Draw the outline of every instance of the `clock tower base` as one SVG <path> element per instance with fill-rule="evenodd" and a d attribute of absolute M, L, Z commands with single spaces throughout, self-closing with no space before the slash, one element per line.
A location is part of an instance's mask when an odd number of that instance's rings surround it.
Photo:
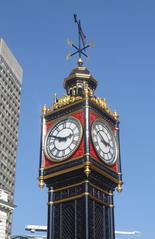
<path fill-rule="evenodd" d="M 83 177 L 79 176 L 78 171 L 76 177 L 72 175 L 70 178 L 63 176 L 63 183 L 59 183 L 62 181 L 62 177 L 61 175 L 61 181 L 58 178 L 53 185 L 48 187 L 49 191 L 48 206 L 48 239 L 115 239 L 114 230 L 114 215 L 113 194 L 114 186 L 110 184 L 112 183 L 106 179 L 100 178 L 100 175 L 94 171 L 88 177 L 83 174 Z"/>

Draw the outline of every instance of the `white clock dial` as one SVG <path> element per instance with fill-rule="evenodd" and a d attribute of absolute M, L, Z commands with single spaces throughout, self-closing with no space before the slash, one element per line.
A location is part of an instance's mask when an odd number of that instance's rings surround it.
<path fill-rule="evenodd" d="M 117 158 L 117 145 L 115 137 L 109 127 L 105 122 L 98 120 L 97 120 L 92 124 L 92 128 L 91 131 L 93 144 L 98 155 L 104 162 L 111 165 L 115 163 Z"/>
<path fill-rule="evenodd" d="M 62 120 L 56 124 L 52 127 L 47 135 L 45 142 L 45 152 L 48 158 L 53 161 L 61 161 L 71 156 L 75 151 L 79 145 L 82 135 L 82 128 L 79 122 L 73 118 L 70 118 Z"/>

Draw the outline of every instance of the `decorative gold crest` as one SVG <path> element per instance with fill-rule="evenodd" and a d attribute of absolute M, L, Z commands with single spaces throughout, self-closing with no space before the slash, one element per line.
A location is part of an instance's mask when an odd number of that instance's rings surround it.
<path fill-rule="evenodd" d="M 99 97 L 98 98 L 94 97 L 90 98 L 92 102 L 93 102 L 103 110 L 109 115 L 116 120 L 118 120 L 119 116 L 118 116 L 117 112 L 112 112 L 109 108 L 106 102 L 106 100 Z"/>
<path fill-rule="evenodd" d="M 90 94 L 89 90 L 85 92 L 85 96 L 83 97 L 81 96 L 74 96 L 66 95 L 57 100 L 57 102 L 53 104 L 53 106 L 49 108 L 46 108 L 46 106 L 44 106 L 42 112 L 44 113 L 42 114 L 47 114 L 54 110 L 57 110 L 81 100 L 84 100 L 84 97 L 88 97 L 90 101 L 92 101 L 94 103 L 109 115 L 114 119 L 117 121 L 119 117 L 120 116 L 116 113 L 118 112 L 112 112 L 108 106 L 106 100 L 101 98 L 102 97 L 92 97 L 92 94 Z"/>
<path fill-rule="evenodd" d="M 52 110 L 55 110 L 61 108 L 65 106 L 73 103 L 82 99 L 82 97 L 78 96 L 73 96 L 67 95 L 62 97 L 52 106 Z"/>

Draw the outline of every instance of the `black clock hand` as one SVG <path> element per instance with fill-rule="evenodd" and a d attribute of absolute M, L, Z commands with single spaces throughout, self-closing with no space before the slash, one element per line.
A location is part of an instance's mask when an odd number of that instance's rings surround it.
<path fill-rule="evenodd" d="M 60 142 L 66 141 L 66 137 L 54 136 L 53 134 L 52 138 L 54 138 L 58 140 Z"/>
<path fill-rule="evenodd" d="M 69 135 L 65 137 L 55 136 L 53 134 L 52 138 L 54 138 L 58 140 L 60 142 L 64 142 L 69 138 L 71 138 L 73 134 L 70 133 Z"/>
<path fill-rule="evenodd" d="M 72 137 L 73 134 L 70 133 L 68 136 L 64 137 L 59 137 L 59 141 L 61 142 L 65 141 L 63 142 L 67 141 L 67 139 Z"/>
<path fill-rule="evenodd" d="M 100 133 L 101 132 L 98 133 L 102 143 L 106 146 L 109 146 L 110 148 L 110 145 L 104 138 Z"/>
<path fill-rule="evenodd" d="M 67 136 L 66 135 L 66 139 L 70 138 L 74 135 L 71 133 Z"/>
<path fill-rule="evenodd" d="M 60 142 L 63 141 L 67 141 L 67 139 L 72 137 L 72 134 L 67 135 L 69 136 L 64 137 L 60 137 Z"/>

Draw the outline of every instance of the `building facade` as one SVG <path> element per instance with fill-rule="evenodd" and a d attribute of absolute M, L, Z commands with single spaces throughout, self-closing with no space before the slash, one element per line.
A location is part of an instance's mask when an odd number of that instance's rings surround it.
<path fill-rule="evenodd" d="M 20 105 L 20 98 L 21 92 L 22 78 L 23 72 L 21 67 L 12 53 L 2 38 L 0 40 L 0 239 L 7 239 L 11 238 L 11 234 L 12 214 L 14 207 L 13 203 L 14 195 L 15 184 L 16 162 L 16 157 L 17 149 L 19 121 Z"/>

